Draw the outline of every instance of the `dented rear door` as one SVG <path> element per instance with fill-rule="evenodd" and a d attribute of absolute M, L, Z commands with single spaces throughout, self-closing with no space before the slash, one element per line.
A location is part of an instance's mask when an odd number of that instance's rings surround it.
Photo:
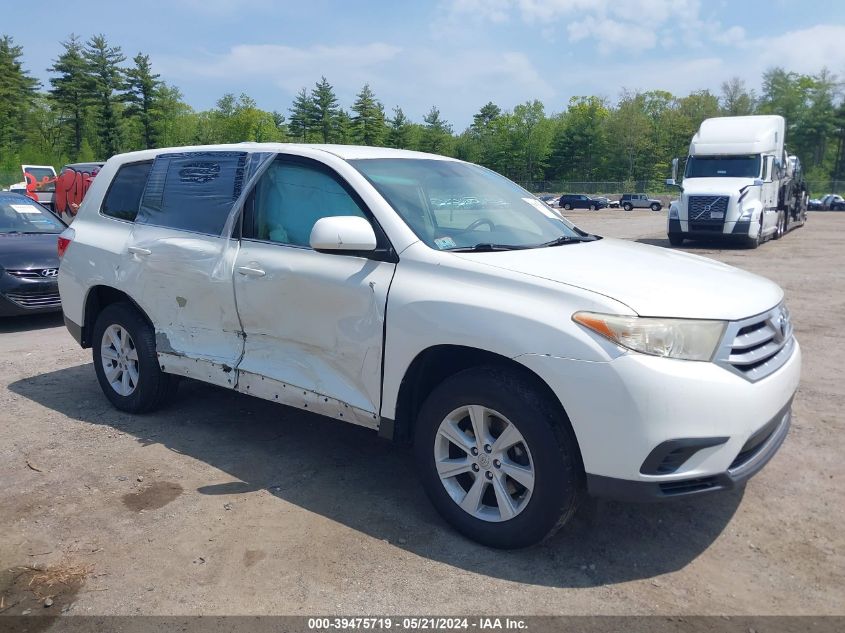
<path fill-rule="evenodd" d="M 169 153 L 158 157 L 152 167 L 136 222 L 127 245 L 128 251 L 122 275 L 133 297 L 153 321 L 159 362 L 164 370 L 233 388 L 235 383 L 234 370 L 243 349 L 243 339 L 237 313 L 232 282 L 232 265 L 238 249 L 238 240 L 220 236 L 234 203 L 238 199 L 244 178 L 245 152 L 202 152 Z"/>

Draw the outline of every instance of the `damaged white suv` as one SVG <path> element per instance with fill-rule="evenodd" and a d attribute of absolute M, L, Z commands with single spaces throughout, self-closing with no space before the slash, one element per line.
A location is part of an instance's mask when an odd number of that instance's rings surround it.
<path fill-rule="evenodd" d="M 67 327 L 83 347 L 92 347 L 96 375 L 108 399 L 121 410 L 140 413 L 161 405 L 181 375 L 367 427 L 390 439 L 414 444 L 419 477 L 436 508 L 460 532 L 493 547 L 520 547 L 540 541 L 571 517 L 584 493 L 627 499 L 672 499 L 741 485 L 774 455 L 787 434 L 802 359 L 780 288 L 767 280 L 708 259 L 585 233 L 510 181 L 486 169 L 445 157 L 381 148 L 279 144 L 240 144 L 144 151 L 112 157 L 92 183 L 72 227 L 60 236 L 60 291 Z"/>

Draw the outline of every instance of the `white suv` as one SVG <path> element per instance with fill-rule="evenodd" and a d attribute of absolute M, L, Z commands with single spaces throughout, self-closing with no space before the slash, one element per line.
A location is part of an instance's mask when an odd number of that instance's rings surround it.
<path fill-rule="evenodd" d="M 519 547 L 540 541 L 571 517 L 584 493 L 628 499 L 669 499 L 739 486 L 772 458 L 786 436 L 802 358 L 778 286 L 764 279 L 705 258 L 588 234 L 508 180 L 484 168 L 445 157 L 381 148 L 279 144 L 241 144 L 144 151 L 112 157 L 94 180 L 73 224 L 60 238 L 60 291 L 67 327 L 83 347 L 92 347 L 95 372 L 106 396 L 120 410 L 139 413 L 158 407 L 184 376 L 375 429 L 384 437 L 414 444 L 418 474 L 435 507 L 460 532 L 493 547 Z"/>

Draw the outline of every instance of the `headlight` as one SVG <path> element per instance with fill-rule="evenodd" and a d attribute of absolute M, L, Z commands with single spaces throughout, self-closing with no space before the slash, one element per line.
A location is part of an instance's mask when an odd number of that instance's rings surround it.
<path fill-rule="evenodd" d="M 673 205 L 671 207 L 670 205 L 669 213 L 668 217 L 671 219 L 678 219 L 679 217 L 679 211 L 677 206 Z"/>
<path fill-rule="evenodd" d="M 701 361 L 711 360 L 724 333 L 725 325 L 724 321 L 641 317 L 602 314 L 589 312 L 578 312 L 573 315 L 573 320 L 625 348 L 645 354 L 678 359 Z"/>

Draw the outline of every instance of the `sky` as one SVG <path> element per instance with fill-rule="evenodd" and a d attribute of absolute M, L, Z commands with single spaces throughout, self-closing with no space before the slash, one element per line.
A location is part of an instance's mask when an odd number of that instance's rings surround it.
<path fill-rule="evenodd" d="M 398 104 L 412 120 L 418 121 L 435 104 L 459 132 L 471 122 L 473 114 L 489 100 L 507 109 L 528 100 L 541 99 L 548 113 L 563 111 L 572 96 L 597 95 L 614 102 L 623 90 L 663 89 L 679 95 L 706 88 L 718 93 L 722 82 L 736 75 L 757 89 L 764 69 L 777 65 L 802 73 L 816 73 L 824 66 L 845 79 L 845 1 L 835 0 L 392 0 L 331 1 L 327 0 L 146 0 L 135 2 L 44 0 L 34 5 L 6 0 L 0 30 L 24 48 L 24 66 L 48 87 L 48 68 L 62 50 L 60 42 L 73 32 L 85 39 L 101 32 L 130 58 L 140 51 L 150 55 L 155 72 L 181 90 L 187 103 L 198 110 L 209 109 L 224 93 L 248 93 L 262 108 L 287 114 L 294 94 L 325 76 L 335 88 L 342 106 L 349 107 L 363 84 L 368 83 L 389 112 Z"/>

